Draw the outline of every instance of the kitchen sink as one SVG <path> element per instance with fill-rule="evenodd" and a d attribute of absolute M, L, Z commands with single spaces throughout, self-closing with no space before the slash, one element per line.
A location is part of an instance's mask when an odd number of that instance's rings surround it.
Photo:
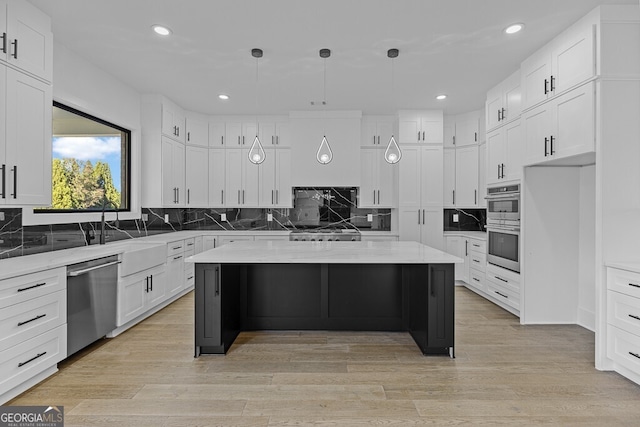
<path fill-rule="evenodd" d="M 121 259 L 120 270 L 120 276 L 125 276 L 136 273 L 161 264 L 165 262 L 166 258 L 166 244 L 162 243 L 148 243 L 142 242 L 138 243 L 132 242 L 125 244 Z"/>

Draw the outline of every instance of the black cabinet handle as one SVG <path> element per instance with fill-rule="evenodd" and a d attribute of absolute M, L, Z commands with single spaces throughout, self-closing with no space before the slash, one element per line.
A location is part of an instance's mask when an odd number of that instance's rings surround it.
<path fill-rule="evenodd" d="M 472 279 L 477 282 L 481 282 L 480 281 L 478 278 L 474 277 Z"/>
<path fill-rule="evenodd" d="M 505 108 L 501 108 L 502 115 L 501 113 L 502 120 L 505 120 L 505 112 L 506 112 Z"/>
<path fill-rule="evenodd" d="M 178 256 L 177 256 L 172 259 L 177 260 L 183 257 L 182 256 L 182 255 Z"/>
<path fill-rule="evenodd" d="M 501 178 L 505 178 L 504 171 L 505 166 L 503 162 L 501 165 Z"/>
<path fill-rule="evenodd" d="M 452 138 L 453 145 L 457 144 L 456 143 L 456 138 L 455 134 Z"/>
<path fill-rule="evenodd" d="M 497 279 L 503 282 L 508 283 L 508 280 L 502 278 L 497 276 L 493 276 Z"/>
<path fill-rule="evenodd" d="M 629 314 L 628 316 L 637 320 L 640 320 L 640 316 L 632 315 L 634 314 Z"/>
<path fill-rule="evenodd" d="M 548 79 L 545 79 L 544 82 L 544 93 L 545 95 L 548 94 L 549 90 L 548 89 L 548 83 L 549 85 Z"/>
<path fill-rule="evenodd" d="M 497 294 L 504 298 L 508 299 L 509 297 L 506 295 L 500 292 L 496 291 L 493 291 Z"/>
<path fill-rule="evenodd" d="M 477 132 L 474 132 L 474 141 L 477 142 L 478 140 L 478 136 Z"/>
<path fill-rule="evenodd" d="M 4 164 L 2 164 L 1 169 L 2 170 L 1 175 L 2 183 L 1 198 L 4 199 L 6 198 L 6 165 Z"/>
<path fill-rule="evenodd" d="M 190 132 L 188 132 L 187 135 L 187 141 L 190 141 Z"/>
<path fill-rule="evenodd" d="M 422 216 L 422 223 L 425 224 L 425 209 L 423 209 Z"/>
<path fill-rule="evenodd" d="M 553 135 L 551 136 L 550 137 L 550 155 L 554 155 L 555 154 L 554 145 L 554 139 L 555 139 Z"/>
<path fill-rule="evenodd" d="M 145 292 L 149 293 L 149 276 L 146 276 L 145 281 Z"/>
<path fill-rule="evenodd" d="M 245 145 L 245 137 L 243 134 L 242 139 L 242 145 Z"/>
<path fill-rule="evenodd" d="M 636 353 L 632 352 L 629 352 L 630 355 L 635 357 L 639 359 L 640 359 L 640 355 Z"/>
<path fill-rule="evenodd" d="M 14 46 L 14 52 L 12 56 L 15 58 L 13 59 L 18 59 L 18 39 L 15 39 L 12 43 Z"/>
<path fill-rule="evenodd" d="M 151 275 L 150 278 L 150 290 L 152 293 L 153 289 L 153 275 Z"/>
<path fill-rule="evenodd" d="M 498 164 L 497 167 L 498 171 L 497 178 L 500 179 L 500 164 Z"/>
<path fill-rule="evenodd" d="M 46 282 L 42 282 L 25 288 L 20 288 L 16 291 L 19 292 L 21 292 L 35 288 L 40 287 L 46 285 Z"/>
<path fill-rule="evenodd" d="M 544 156 L 547 157 L 548 155 L 548 137 L 545 137 L 544 140 Z"/>
<path fill-rule="evenodd" d="M 419 130 L 418 132 L 418 141 L 420 141 L 420 134 L 421 134 Z"/>
<path fill-rule="evenodd" d="M 224 190 L 221 190 L 221 204 L 224 204 Z"/>
<path fill-rule="evenodd" d="M 20 322 L 18 322 L 17 326 L 21 326 L 29 323 L 42 318 L 46 316 L 46 314 L 42 314 L 40 315 L 39 315 L 26 321 Z"/>
<path fill-rule="evenodd" d="M 425 131 L 423 131 L 422 134 L 422 140 L 425 141 L 426 139 L 425 135 Z"/>
<path fill-rule="evenodd" d="M 452 204 L 456 205 L 455 204 L 455 190 L 452 190 Z"/>
<path fill-rule="evenodd" d="M 420 208 L 418 211 L 418 224 L 422 224 L 420 222 Z"/>
<path fill-rule="evenodd" d="M 465 240 L 465 256 L 468 256 L 468 240 Z"/>
<path fill-rule="evenodd" d="M 555 77 L 552 75 L 550 79 L 550 90 L 551 92 L 555 91 Z"/>
<path fill-rule="evenodd" d="M 221 145 L 224 145 L 224 136 L 221 136 Z"/>
<path fill-rule="evenodd" d="M 498 114 L 498 122 L 501 121 L 501 111 L 499 108 L 497 112 Z"/>
<path fill-rule="evenodd" d="M 241 143 L 241 136 L 238 136 L 238 145 L 242 144 Z"/>
<path fill-rule="evenodd" d="M 214 296 L 216 296 L 220 295 L 220 280 L 219 267 L 216 267 L 215 270 L 215 281 L 214 292 Z"/>
<path fill-rule="evenodd" d="M 27 361 L 18 363 L 18 367 L 21 367 L 43 356 L 47 353 L 46 351 L 41 353 L 40 353 L 35 356 Z"/>
<path fill-rule="evenodd" d="M 636 288 L 640 288 L 640 285 L 632 283 L 629 283 L 629 286 L 636 287 Z"/>
<path fill-rule="evenodd" d="M 2 44 L 0 48 L 2 51 L 2 52 L 6 54 L 7 52 L 7 33 L 5 32 L 3 32 L 1 38 L 2 36 Z"/>
<path fill-rule="evenodd" d="M 17 197 L 17 165 L 15 165 L 12 170 L 13 172 L 14 177 L 13 184 L 13 195 L 12 193 L 13 199 L 16 199 Z"/>
<path fill-rule="evenodd" d="M 180 188 L 179 187 L 175 190 L 177 190 L 177 202 L 175 203 L 179 203 L 180 197 L 179 192 Z"/>
<path fill-rule="evenodd" d="M 474 204 L 477 204 L 477 190 L 474 190 Z"/>

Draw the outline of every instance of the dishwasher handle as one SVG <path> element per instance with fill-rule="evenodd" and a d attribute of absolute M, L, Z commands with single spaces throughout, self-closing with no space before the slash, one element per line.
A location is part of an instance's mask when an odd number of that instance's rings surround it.
<path fill-rule="evenodd" d="M 122 262 L 120 261 L 114 261 L 106 263 L 84 269 L 72 271 L 67 272 L 67 276 L 70 277 L 75 277 L 83 275 L 92 271 L 110 266 L 119 264 Z"/>

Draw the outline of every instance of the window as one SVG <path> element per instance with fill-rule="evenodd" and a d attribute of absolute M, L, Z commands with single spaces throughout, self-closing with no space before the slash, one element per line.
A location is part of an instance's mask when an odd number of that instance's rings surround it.
<path fill-rule="evenodd" d="M 120 127 L 56 102 L 53 107 L 52 166 L 52 206 L 34 209 L 35 213 L 66 212 L 78 212 L 102 210 L 115 211 L 130 211 L 130 146 L 131 132 Z"/>

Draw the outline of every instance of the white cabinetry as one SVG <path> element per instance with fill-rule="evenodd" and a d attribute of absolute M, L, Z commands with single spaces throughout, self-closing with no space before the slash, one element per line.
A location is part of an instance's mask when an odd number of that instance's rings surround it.
<path fill-rule="evenodd" d="M 43 379 L 56 371 L 56 364 L 66 357 L 67 342 L 66 317 L 66 269 L 62 267 L 54 269 L 6 279 L 0 281 L 0 373 L 0 403 L 4 403 L 25 390 L 36 378 Z"/>
<path fill-rule="evenodd" d="M 393 207 L 393 195 L 395 171 L 398 166 L 386 162 L 384 158 L 384 150 L 375 148 L 361 148 L 361 183 L 359 195 L 359 208 L 389 208 Z"/>
<path fill-rule="evenodd" d="M 444 149 L 444 207 L 474 207 L 478 206 L 478 173 L 479 169 L 478 156 L 478 146 L 472 146 L 474 145 L 455 149 Z"/>
<path fill-rule="evenodd" d="M 482 208 L 486 208 L 486 199 L 485 199 L 487 192 L 487 176 L 486 172 L 487 156 L 487 143 L 483 143 L 478 146 L 478 207 Z"/>
<path fill-rule="evenodd" d="M 530 108 L 583 82 L 595 76 L 595 30 L 594 21 L 591 15 L 587 16 L 561 34 L 540 50 L 521 63 L 522 82 L 523 110 Z"/>
<path fill-rule="evenodd" d="M 186 190 L 186 198 L 185 202 L 187 207 L 204 207 L 208 206 L 209 187 L 209 149 L 204 147 L 186 145 L 186 150 L 185 182 Z"/>
<path fill-rule="evenodd" d="M 447 116 L 449 120 L 445 120 L 445 128 L 444 147 L 457 147 L 477 144 L 479 141 L 479 123 L 481 119 L 481 110 L 452 116 Z"/>
<path fill-rule="evenodd" d="M 290 174 L 291 168 L 291 149 L 265 149 L 265 160 L 262 164 L 258 165 L 260 189 L 259 196 L 259 203 L 260 207 L 281 207 L 283 208 L 292 207 L 291 186 L 291 178 Z"/>
<path fill-rule="evenodd" d="M 208 127 L 208 139 L 209 147 L 214 148 L 224 148 L 226 143 L 226 127 L 224 122 L 209 122 Z"/>
<path fill-rule="evenodd" d="M 209 126 L 206 117 L 193 113 L 187 113 L 185 125 L 186 127 L 186 144 L 204 147 L 209 147 Z"/>
<path fill-rule="evenodd" d="M 527 111 L 523 116 L 525 143 L 525 165 L 539 164 L 549 162 L 556 164 L 562 163 L 571 165 L 574 160 L 579 164 L 591 162 L 583 160 L 585 156 L 592 155 L 595 151 L 595 83 L 588 83 L 561 95 L 548 102 Z"/>
<path fill-rule="evenodd" d="M 0 98 L 0 171 L 0 204 L 48 206 L 51 202 L 51 143 L 52 87 L 48 84 L 13 69 L 0 64 L 0 95 L 5 95 Z"/>
<path fill-rule="evenodd" d="M 160 171 L 162 182 L 162 206 L 171 207 L 175 207 L 184 206 L 186 202 L 185 181 L 185 145 L 179 142 L 164 136 L 162 138 L 162 161 Z"/>
<path fill-rule="evenodd" d="M 0 61 L 4 61 L 14 67 L 48 82 L 52 82 L 53 68 L 53 35 L 51 31 L 50 18 L 26 1 L 10 0 L 0 0 L 0 49 Z"/>
<path fill-rule="evenodd" d="M 164 97 L 161 104 L 162 116 L 162 131 L 163 135 L 180 142 L 185 143 L 185 115 L 182 109 Z"/>
<path fill-rule="evenodd" d="M 234 207 L 257 207 L 259 195 L 259 166 L 253 163 L 248 160 L 248 149 L 225 149 L 226 164 L 225 187 L 225 206 Z"/>
<path fill-rule="evenodd" d="M 399 112 L 399 144 L 406 144 L 424 143 L 429 144 L 443 144 L 444 135 L 443 132 L 443 118 L 442 111 L 437 110 L 425 111 L 413 111 L 407 110 Z"/>
<path fill-rule="evenodd" d="M 185 271 L 190 274 L 191 270 L 186 270 L 184 260 L 186 256 L 190 256 L 195 253 L 194 249 L 195 243 L 193 238 L 185 239 L 167 243 L 167 258 L 166 262 L 167 280 L 167 296 L 170 297 L 176 295 L 184 289 L 186 284 L 185 279 L 188 274 L 185 274 Z"/>
<path fill-rule="evenodd" d="M 118 285 L 118 327 L 125 325 L 148 311 L 162 301 L 166 296 L 166 280 L 165 265 L 161 264 L 154 267 L 125 276 L 119 278 Z"/>
<path fill-rule="evenodd" d="M 226 178 L 226 154 L 224 149 L 209 149 L 209 183 L 208 187 L 209 195 L 208 201 L 210 206 L 214 206 L 221 207 L 226 206 L 226 198 L 227 194 L 225 194 Z"/>
<path fill-rule="evenodd" d="M 371 147 L 386 148 L 392 135 L 394 134 L 393 129 L 393 122 L 391 118 L 386 118 L 384 119 L 375 116 L 363 118 L 362 129 L 362 134 L 361 145 L 364 147 Z"/>
<path fill-rule="evenodd" d="M 485 117 L 486 131 L 488 132 L 519 117 L 522 111 L 521 94 L 521 82 L 520 69 L 511 75 L 506 79 L 487 92 L 487 97 L 485 105 Z"/>
<path fill-rule="evenodd" d="M 487 292 L 494 302 L 513 313 L 519 316 L 520 308 L 520 275 L 516 273 L 498 267 L 491 264 L 487 264 L 486 269 L 486 280 Z"/>
<path fill-rule="evenodd" d="M 520 119 L 519 119 L 488 133 L 487 132 L 486 154 L 487 158 L 486 165 L 486 181 L 488 185 L 517 180 L 521 179 L 522 175 L 523 151 L 523 139 Z"/>
<path fill-rule="evenodd" d="M 400 163 L 399 180 L 399 230 L 400 240 L 413 240 L 439 249 L 443 249 L 443 146 L 417 146 L 403 146 L 403 158 Z"/>
<path fill-rule="evenodd" d="M 289 132 L 289 126 L 288 122 L 276 121 L 277 122 L 263 121 L 259 121 L 259 131 L 261 143 L 264 147 L 283 148 L 290 147 L 291 140 Z M 254 141 L 251 138 L 251 143 Z"/>
<path fill-rule="evenodd" d="M 253 241 L 255 240 L 253 235 L 243 235 L 237 234 L 235 235 L 222 235 L 218 237 L 218 241 L 217 242 L 218 246 L 222 246 L 229 243 L 236 241 Z"/>

